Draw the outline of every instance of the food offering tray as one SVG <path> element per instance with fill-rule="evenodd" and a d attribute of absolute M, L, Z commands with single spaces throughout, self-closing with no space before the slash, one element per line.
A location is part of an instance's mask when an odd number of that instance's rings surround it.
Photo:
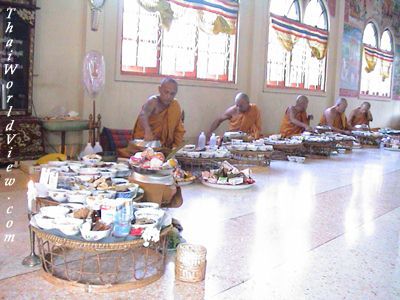
<path fill-rule="evenodd" d="M 336 142 L 332 141 L 304 141 L 303 144 L 304 149 L 304 153 L 307 157 L 314 156 L 321 156 L 326 157 L 330 156 L 331 152 L 336 150 Z"/>

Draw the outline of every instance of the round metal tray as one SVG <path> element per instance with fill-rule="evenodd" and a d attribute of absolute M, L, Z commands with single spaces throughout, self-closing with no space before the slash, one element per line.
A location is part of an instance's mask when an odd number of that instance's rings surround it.
<path fill-rule="evenodd" d="M 173 169 L 163 169 L 161 170 L 147 169 L 136 166 L 133 165 L 132 168 L 135 172 L 146 175 L 161 176 L 170 176 L 172 173 Z"/>

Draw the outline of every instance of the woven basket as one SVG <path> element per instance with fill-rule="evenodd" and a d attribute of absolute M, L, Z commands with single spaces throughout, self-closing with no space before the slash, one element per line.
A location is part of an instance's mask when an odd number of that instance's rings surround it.
<path fill-rule="evenodd" d="M 198 266 L 189 268 L 190 267 L 184 266 L 181 262 L 177 261 L 176 260 L 175 271 L 175 276 L 177 280 L 188 282 L 198 282 L 203 281 L 205 277 L 206 267 L 206 261 L 199 265 Z"/>
<path fill-rule="evenodd" d="M 206 249 L 204 246 L 184 243 L 178 245 L 177 250 L 175 271 L 176 279 L 183 281 L 190 282 L 198 282 L 204 280 L 206 268 Z"/>

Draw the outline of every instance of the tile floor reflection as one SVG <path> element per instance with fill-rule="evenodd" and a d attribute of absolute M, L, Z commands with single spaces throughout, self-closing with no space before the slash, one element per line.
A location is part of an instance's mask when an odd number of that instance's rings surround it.
<path fill-rule="evenodd" d="M 118 299 L 126 297 L 141 299 L 379 299 L 400 299 L 399 237 L 400 225 L 400 153 L 376 149 L 361 149 L 329 159 L 308 160 L 301 164 L 273 160 L 269 168 L 255 168 L 254 173 L 257 184 L 249 190 L 235 191 L 217 190 L 197 184 L 183 187 L 184 205 L 178 209 L 169 209 L 173 216 L 179 219 L 184 227 L 183 235 L 187 241 L 204 245 L 208 249 L 206 281 L 192 285 L 174 280 L 174 253 L 169 255 L 166 273 L 160 280 L 142 289 L 126 292 L 95 295 L 96 299 Z M 39 269 L 31 269 L 21 266 L 21 261 L 28 253 L 28 239 L 25 210 L 27 176 L 18 170 L 13 170 L 17 177 L 18 187 L 11 190 L 0 190 L 1 238 L 7 232 L 4 224 L 6 208 L 12 204 L 16 208 L 13 212 L 15 240 L 12 246 L 2 243 L 0 254 L 0 298 L 9 299 L 76 299 L 90 295 L 71 289 L 61 290 L 42 280 Z M 3 179 L 5 172 L 4 168 L 0 173 Z"/>

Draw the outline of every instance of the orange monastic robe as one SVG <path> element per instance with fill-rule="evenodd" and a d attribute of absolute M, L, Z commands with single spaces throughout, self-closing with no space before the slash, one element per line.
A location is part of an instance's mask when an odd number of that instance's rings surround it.
<path fill-rule="evenodd" d="M 345 130 L 347 127 L 347 119 L 344 112 L 340 114 L 338 113 L 335 118 L 332 126 L 336 128 L 341 130 Z M 321 118 L 320 121 L 320 125 L 328 125 L 327 122 L 325 115 L 325 113 L 324 113 Z"/>
<path fill-rule="evenodd" d="M 260 111 L 255 104 L 250 104 L 249 110 L 243 113 L 239 113 L 239 114 L 234 116 L 229 120 L 230 122 L 229 131 L 241 131 L 249 134 L 256 139 L 260 137 L 261 127 L 261 118 Z"/>
<path fill-rule="evenodd" d="M 175 147 L 179 145 L 183 142 L 183 138 L 185 131 L 181 118 L 181 108 L 177 100 L 173 100 L 169 106 L 164 110 L 158 114 L 154 114 L 149 117 L 149 124 L 153 135 L 156 140 L 160 140 L 162 146 L 167 148 L 171 148 Z M 138 118 L 134 126 L 132 138 L 135 139 L 143 139 L 145 134 L 144 129 L 141 123 Z"/>
<path fill-rule="evenodd" d="M 281 124 L 280 130 L 280 134 L 284 137 L 291 137 L 291 136 L 300 134 L 305 130 L 304 128 L 294 124 L 290 121 L 289 112 L 289 107 L 286 111 Z M 301 122 L 309 125 L 309 121 L 307 117 L 307 113 L 305 112 L 297 112 L 295 115 L 295 119 L 296 119 Z"/>
<path fill-rule="evenodd" d="M 350 121 L 351 126 L 360 125 L 369 125 L 369 121 L 367 115 L 363 113 L 358 113 L 357 115 L 356 113 Z"/>

